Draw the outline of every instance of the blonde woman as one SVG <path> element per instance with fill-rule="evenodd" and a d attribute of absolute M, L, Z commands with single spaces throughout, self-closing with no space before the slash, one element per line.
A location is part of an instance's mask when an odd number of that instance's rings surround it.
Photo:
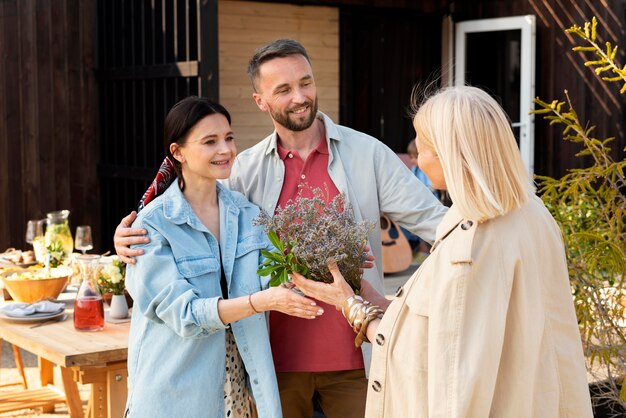
<path fill-rule="evenodd" d="M 507 117 L 497 102 L 479 88 L 455 87 L 442 90 L 425 101 L 414 116 L 419 164 L 437 189 L 447 189 L 454 204 L 439 225 L 431 255 L 389 304 L 370 288 L 363 289 L 363 297 L 387 310 L 381 320 L 380 310 L 354 296 L 338 271 L 333 269 L 336 281 L 332 285 L 310 282 L 297 275 L 292 281 L 306 294 L 333 304 L 343 312 L 360 336 L 372 341 L 374 349 L 369 381 L 366 417 L 446 417 L 538 417 L 592 417 L 583 353 L 570 288 L 563 244 L 558 226 L 537 196 L 523 164 Z"/>

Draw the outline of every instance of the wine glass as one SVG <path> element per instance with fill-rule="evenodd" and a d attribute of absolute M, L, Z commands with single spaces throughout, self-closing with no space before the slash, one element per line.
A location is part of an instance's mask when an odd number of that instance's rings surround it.
<path fill-rule="evenodd" d="M 25 237 L 25 241 L 33 246 L 33 250 L 36 262 L 43 264 L 46 258 L 46 254 L 47 252 L 45 244 L 44 235 L 43 231 L 44 229 L 45 220 L 29 220 L 27 224 L 26 232 Z"/>
<path fill-rule="evenodd" d="M 43 237 L 43 220 L 29 220 L 27 223 L 26 233 L 25 236 L 25 240 L 28 244 L 32 244 L 39 237 Z"/>
<path fill-rule="evenodd" d="M 85 225 L 83 226 L 78 226 L 76 230 L 75 239 L 75 248 L 81 251 L 84 255 L 89 249 L 90 251 L 93 247 L 92 233 L 89 225 Z"/>

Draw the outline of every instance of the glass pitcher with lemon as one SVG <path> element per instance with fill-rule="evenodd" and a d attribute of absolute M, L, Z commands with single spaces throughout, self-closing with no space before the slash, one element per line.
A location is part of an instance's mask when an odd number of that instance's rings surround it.
<path fill-rule="evenodd" d="M 46 218 L 46 229 L 44 239 L 47 251 L 51 259 L 51 264 L 59 264 L 71 254 L 73 250 L 73 240 L 69 225 L 69 220 L 70 210 L 60 210 L 47 213 Z M 50 266 L 55 268 L 55 265 Z"/>

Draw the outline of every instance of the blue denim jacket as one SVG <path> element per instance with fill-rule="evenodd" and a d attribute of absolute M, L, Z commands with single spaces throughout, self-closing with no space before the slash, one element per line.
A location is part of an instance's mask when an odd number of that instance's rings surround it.
<path fill-rule="evenodd" d="M 230 191 L 218 184 L 221 241 L 217 240 L 194 214 L 175 181 L 168 189 L 141 212 L 132 226 L 147 229 L 150 243 L 134 247 L 144 249 L 145 254 L 137 258 L 137 265 L 129 265 L 127 271 L 127 286 L 134 300 L 128 351 L 129 395 L 127 406 L 127 417 L 224 417 L 225 345 L 225 326 L 218 317 L 217 304 L 222 294 L 220 283 L 222 265 L 227 279 L 229 299 L 258 292 L 268 284 L 256 274 L 260 258 L 260 249 L 270 246 L 262 229 L 251 225 L 259 210 L 239 193 Z M 256 314 L 230 324 L 247 373 L 260 418 L 282 417 L 265 315 Z"/>

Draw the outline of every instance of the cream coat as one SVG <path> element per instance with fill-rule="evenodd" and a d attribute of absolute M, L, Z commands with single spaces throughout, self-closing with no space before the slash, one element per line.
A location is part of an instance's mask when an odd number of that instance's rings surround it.
<path fill-rule="evenodd" d="M 563 245 L 559 229 L 539 198 L 534 197 L 526 205 L 504 216 L 480 224 L 462 218 L 453 205 L 439 227 L 431 255 L 397 295 L 381 322 L 374 342 L 366 414 L 366 418 L 485 417 L 510 418 L 592 417 L 582 346 L 572 300 Z"/>

